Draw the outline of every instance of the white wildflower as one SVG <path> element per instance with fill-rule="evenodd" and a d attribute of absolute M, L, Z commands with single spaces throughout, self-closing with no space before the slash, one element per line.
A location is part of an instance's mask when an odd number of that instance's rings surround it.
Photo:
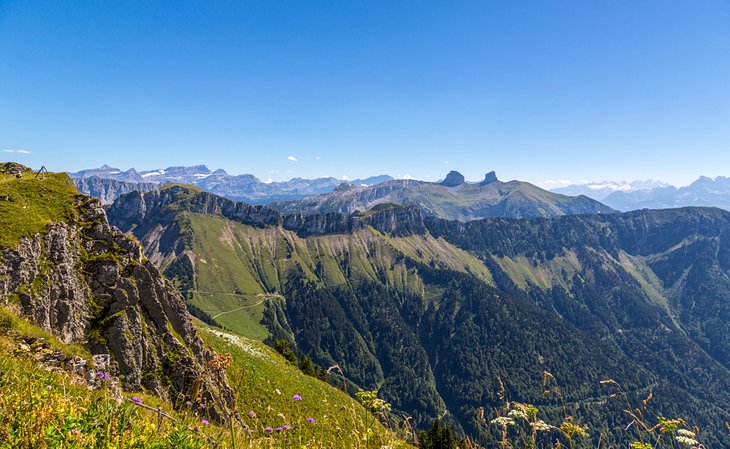
<path fill-rule="evenodd" d="M 530 421 L 528 415 L 524 410 L 514 409 L 507 414 L 511 417 L 522 419 L 526 421 Z"/>
<path fill-rule="evenodd" d="M 553 427 L 546 423 L 542 420 L 538 420 L 535 424 L 535 427 L 537 431 L 548 431 Z"/>
<path fill-rule="evenodd" d="M 687 437 L 694 438 L 696 437 L 695 433 L 687 429 L 678 429 L 677 432 L 678 435 L 686 436 Z"/>
<path fill-rule="evenodd" d="M 675 440 L 682 444 L 690 446 L 694 446 L 699 445 L 699 442 L 693 438 L 685 436 L 679 435 L 675 437 Z"/>
<path fill-rule="evenodd" d="M 502 426 L 515 425 L 515 424 L 514 420 L 508 417 L 500 417 L 493 419 L 490 423 L 495 424 Z"/>

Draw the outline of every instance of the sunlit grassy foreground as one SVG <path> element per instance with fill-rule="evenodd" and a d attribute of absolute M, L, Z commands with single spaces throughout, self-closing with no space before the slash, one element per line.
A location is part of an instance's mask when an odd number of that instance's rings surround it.
<path fill-rule="evenodd" d="M 216 426 L 208 415 L 206 404 L 186 403 L 176 411 L 150 394 L 121 392 L 114 385 L 114 380 L 103 373 L 96 373 L 90 387 L 81 377 L 62 372 L 53 372 L 39 363 L 38 359 L 60 348 L 68 355 L 88 357 L 82 348 L 63 346 L 48 334 L 16 316 L 5 307 L 0 307 L 0 391 L 0 448 L 251 448 L 354 448 L 409 447 L 379 423 L 375 417 L 347 395 L 323 382 L 303 374 L 295 367 L 288 366 L 279 355 L 260 343 L 231 336 L 218 336 L 204 329 L 204 337 L 216 347 L 233 354 L 229 370 L 233 385 L 237 392 L 239 409 L 231 412 L 233 419 Z M 29 352 L 21 347 L 30 338 L 40 342 Z M 159 417 L 158 407 L 172 418 Z"/>

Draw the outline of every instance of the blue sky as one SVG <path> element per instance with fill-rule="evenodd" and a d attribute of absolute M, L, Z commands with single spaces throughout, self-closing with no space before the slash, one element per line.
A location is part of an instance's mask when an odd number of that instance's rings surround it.
<path fill-rule="evenodd" d="M 660 179 L 683 186 L 700 175 L 730 175 L 730 2 L 704 0 L 682 1 L 384 1 L 86 2 L 0 1 L 0 149 L 30 153 L 0 153 L 0 157 L 60 171 L 107 165 L 144 169 L 197 164 L 274 179 L 329 176 L 354 178 L 383 173 L 435 180 L 454 168 L 473 181 L 494 169 L 502 179 L 544 180 Z"/>

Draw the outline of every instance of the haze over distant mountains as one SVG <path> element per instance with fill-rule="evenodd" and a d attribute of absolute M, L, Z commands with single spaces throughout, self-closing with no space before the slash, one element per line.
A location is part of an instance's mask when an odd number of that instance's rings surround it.
<path fill-rule="evenodd" d="M 585 182 L 567 185 L 563 187 L 548 189 L 553 192 L 565 195 L 585 195 L 596 200 L 601 201 L 614 192 L 626 192 L 640 190 L 648 190 L 661 187 L 666 187 L 670 185 L 661 181 L 654 180 L 614 181 L 607 180 L 598 182 Z"/>
<path fill-rule="evenodd" d="M 658 209 L 694 206 L 717 207 L 730 210 L 730 178 L 719 176 L 713 179 L 705 176 L 701 177 L 689 185 L 680 188 L 658 181 L 653 180 L 643 181 L 608 181 L 570 185 L 550 190 L 554 192 L 569 195 L 582 194 L 600 201 L 617 210 L 626 211 L 642 209 Z"/>
<path fill-rule="evenodd" d="M 488 217 L 508 217 L 513 218 L 546 217 L 565 215 L 614 212 L 611 208 L 585 196 L 571 197 L 550 192 L 529 183 L 515 180 L 504 182 L 499 180 L 495 172 L 489 172 L 481 182 L 467 182 L 459 172 L 451 171 L 442 182 L 430 182 L 414 180 L 395 180 L 371 186 L 341 185 L 332 192 L 286 203 L 271 203 L 270 207 L 286 213 L 301 213 L 334 212 L 348 214 L 365 211 L 381 204 L 391 203 L 404 206 L 417 205 L 428 215 L 446 219 L 465 221 Z"/>
<path fill-rule="evenodd" d="M 159 186 L 170 183 L 195 185 L 205 190 L 233 200 L 242 201 L 252 204 L 264 204 L 269 202 L 294 200 L 331 191 L 345 181 L 331 177 L 312 179 L 295 178 L 284 182 L 265 182 L 250 174 L 231 175 L 222 169 L 212 171 L 204 165 L 186 167 L 178 166 L 139 172 L 133 168 L 125 171 L 105 165 L 99 168 L 83 170 L 75 173 L 69 173 L 81 192 L 100 198 L 106 204 L 110 204 L 121 194 L 136 190 L 141 191 L 149 191 L 151 186 Z M 392 176 L 380 175 L 362 179 L 355 179 L 347 182 L 356 185 L 370 185 L 392 180 Z M 98 178 L 96 182 L 82 181 L 89 178 Z"/>
<path fill-rule="evenodd" d="M 512 218 L 537 217 L 593 213 L 610 213 L 615 211 L 597 201 L 585 196 L 572 197 L 550 192 L 529 183 L 515 180 L 507 182 L 500 181 L 492 170 L 479 182 L 467 182 L 459 172 L 452 171 L 440 182 L 431 182 L 408 179 L 397 180 L 385 175 L 347 181 L 331 178 L 307 179 L 295 178 L 285 182 L 264 182 L 250 174 L 230 175 L 221 169 L 212 171 L 205 166 L 179 167 L 139 172 L 134 169 L 123 171 L 105 165 L 97 169 L 84 170 L 70 175 L 83 193 L 96 196 L 109 205 L 120 195 L 134 191 L 147 192 L 168 183 L 193 185 L 229 199 L 256 205 L 265 204 L 281 212 L 291 214 L 308 214 L 324 212 L 338 212 L 347 214 L 365 211 L 380 204 L 417 205 L 428 215 L 463 221 L 487 217 L 508 217 Z"/>

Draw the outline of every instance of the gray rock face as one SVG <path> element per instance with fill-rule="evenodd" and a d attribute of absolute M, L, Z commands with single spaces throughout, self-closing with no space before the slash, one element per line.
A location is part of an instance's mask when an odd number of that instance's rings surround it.
<path fill-rule="evenodd" d="M 135 191 L 147 192 L 156 189 L 157 185 L 153 183 L 135 182 L 131 182 L 114 179 L 102 178 L 95 176 L 90 177 L 75 178 L 74 182 L 77 188 L 81 193 L 98 198 L 105 205 L 111 204 L 121 195 Z"/>
<path fill-rule="evenodd" d="M 486 174 L 484 180 L 479 184 L 483 186 L 494 182 L 498 180 L 497 176 L 495 171 L 490 171 L 490 172 Z"/>
<path fill-rule="evenodd" d="M 461 185 L 465 183 L 465 179 L 463 175 L 456 171 L 450 171 L 445 178 L 440 184 L 446 187 L 455 187 Z"/>
<path fill-rule="evenodd" d="M 65 343 L 84 344 L 95 355 L 107 354 L 117 363 L 124 388 L 135 390 L 143 387 L 166 399 L 184 397 L 191 400 L 202 399 L 232 407 L 234 398 L 223 373 L 211 371 L 208 365 L 215 355 L 206 350 L 191 321 L 184 302 L 171 283 L 160 274 L 153 264 L 144 258 L 142 246 L 110 225 L 99 201 L 79 196 L 80 219 L 76 222 L 50 224 L 47 233 L 25 238 L 13 249 L 4 249 L 0 254 L 0 302 L 6 302 L 10 294 L 17 295 L 22 313 L 37 325 L 52 333 Z"/>

